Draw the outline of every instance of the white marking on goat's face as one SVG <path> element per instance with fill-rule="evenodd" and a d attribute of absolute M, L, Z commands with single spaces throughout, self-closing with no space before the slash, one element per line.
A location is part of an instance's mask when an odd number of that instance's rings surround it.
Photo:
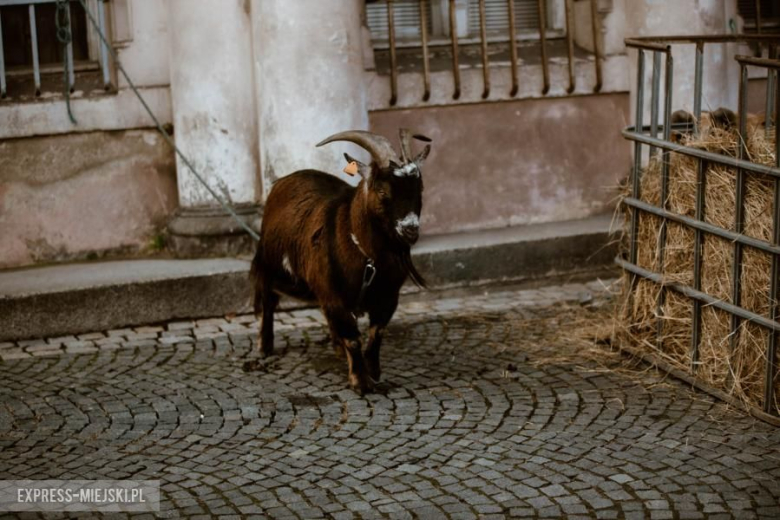
<path fill-rule="evenodd" d="M 410 162 L 401 167 L 394 170 L 394 175 L 399 177 L 408 176 L 419 176 L 419 170 L 417 164 L 413 162 Z"/>
<path fill-rule="evenodd" d="M 294 274 L 289 258 L 287 254 L 283 254 L 282 264 L 283 268 L 291 275 L 294 276 Z"/>
<path fill-rule="evenodd" d="M 415 227 L 419 227 L 419 216 L 413 212 L 409 212 L 404 218 L 397 221 L 395 228 L 398 234 L 403 235 L 404 228 Z"/>

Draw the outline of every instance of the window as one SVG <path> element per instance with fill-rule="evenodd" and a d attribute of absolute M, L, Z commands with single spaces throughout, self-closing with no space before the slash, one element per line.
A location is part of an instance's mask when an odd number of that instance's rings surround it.
<path fill-rule="evenodd" d="M 61 92 L 64 86 L 62 77 L 63 63 L 67 50 L 57 38 L 56 20 L 57 6 L 54 0 L 42 0 L 26 3 L 15 0 L 0 0 L 0 85 L 4 97 L 23 99 L 39 95 L 43 92 Z M 101 72 L 101 61 L 107 70 L 105 52 L 101 57 L 101 46 L 96 32 L 92 29 L 82 3 L 70 1 L 68 5 L 70 19 L 72 44 L 71 48 L 72 60 L 71 88 L 77 88 L 88 92 L 108 86 L 108 71 Z M 87 0 L 87 6 L 105 28 L 103 2 L 99 0 Z"/>
<path fill-rule="evenodd" d="M 15 70 L 31 70 L 33 66 L 32 37 L 28 5 L 12 5 L 0 8 L 2 19 L 3 48 L 7 70 L 11 73 Z M 35 5 L 35 16 L 39 62 L 43 68 L 48 65 L 62 65 L 63 55 L 63 47 L 57 39 L 55 19 L 57 6 L 53 3 Z M 71 8 L 71 18 L 74 61 L 85 61 L 89 59 L 86 25 L 86 15 L 80 3 L 72 3 Z"/>
<path fill-rule="evenodd" d="M 416 0 L 395 0 L 393 4 L 395 33 L 399 46 L 419 45 L 420 37 L 420 2 Z M 456 16 L 459 42 L 466 43 L 480 39 L 480 12 L 478 0 L 456 0 Z M 449 40 L 449 0 L 427 0 L 426 8 L 428 36 L 431 44 L 442 43 Z M 514 0 L 515 26 L 517 39 L 537 39 L 539 35 L 539 7 L 538 0 Z M 487 35 L 491 41 L 508 40 L 509 28 L 509 13 L 507 0 L 485 0 L 485 11 Z M 389 36 L 389 29 L 386 3 L 382 1 L 369 1 L 366 7 L 367 21 L 375 48 L 387 47 Z M 553 14 L 560 11 L 564 0 L 546 0 L 548 5 L 547 14 L 547 27 L 549 36 L 562 35 L 562 29 L 557 22 L 558 17 Z"/>
<path fill-rule="evenodd" d="M 744 32 L 748 34 L 756 34 L 758 31 L 758 16 L 760 10 L 760 27 L 762 33 L 775 33 L 780 32 L 780 3 L 776 0 L 738 0 L 738 11 L 744 22 Z"/>

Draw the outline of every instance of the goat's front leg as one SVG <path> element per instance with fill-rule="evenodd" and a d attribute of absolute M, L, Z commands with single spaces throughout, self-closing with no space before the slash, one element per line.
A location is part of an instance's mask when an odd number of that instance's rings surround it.
<path fill-rule="evenodd" d="M 347 357 L 349 376 L 349 385 L 353 390 L 361 395 L 373 391 L 374 387 L 370 377 L 368 376 L 362 351 L 359 331 L 356 320 L 351 314 L 342 310 L 329 310 L 325 309 L 324 313 L 329 323 L 333 341 L 335 345 L 340 345 Z"/>
<path fill-rule="evenodd" d="M 384 306 L 379 309 L 374 309 L 369 312 L 370 327 L 367 347 L 364 355 L 366 362 L 368 374 L 374 382 L 379 382 L 381 376 L 380 357 L 380 350 L 384 332 L 397 307 L 397 297 L 396 299 L 384 302 Z"/>

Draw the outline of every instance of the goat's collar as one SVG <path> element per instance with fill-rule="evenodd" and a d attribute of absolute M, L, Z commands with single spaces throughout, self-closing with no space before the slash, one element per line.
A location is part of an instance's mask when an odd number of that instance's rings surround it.
<path fill-rule="evenodd" d="M 351 233 L 350 235 L 353 242 L 361 253 L 367 260 L 367 264 L 373 265 L 374 264 L 374 260 L 368 255 L 362 247 L 357 237 L 354 233 Z"/>
<path fill-rule="evenodd" d="M 367 254 L 361 246 L 357 237 L 353 232 L 350 235 L 353 242 L 364 257 L 366 257 L 366 262 L 363 273 L 363 278 L 360 291 L 358 297 L 355 314 L 354 312 L 353 315 L 356 319 L 362 312 L 360 311 L 365 297 L 366 291 L 373 281 L 376 274 L 376 268 L 374 264 L 374 260 Z"/>

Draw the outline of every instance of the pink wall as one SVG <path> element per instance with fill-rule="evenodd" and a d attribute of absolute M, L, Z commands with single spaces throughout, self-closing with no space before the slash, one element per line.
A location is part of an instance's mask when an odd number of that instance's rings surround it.
<path fill-rule="evenodd" d="M 370 119 L 372 131 L 394 138 L 399 127 L 407 126 L 434 139 L 434 147 L 424 169 L 425 190 L 423 213 L 423 228 L 427 234 L 434 234 L 544 222 L 578 219 L 611 210 L 619 181 L 629 173 L 630 148 L 619 132 L 628 124 L 629 95 L 624 93 L 549 99 L 540 99 L 455 106 L 371 112 Z"/>

